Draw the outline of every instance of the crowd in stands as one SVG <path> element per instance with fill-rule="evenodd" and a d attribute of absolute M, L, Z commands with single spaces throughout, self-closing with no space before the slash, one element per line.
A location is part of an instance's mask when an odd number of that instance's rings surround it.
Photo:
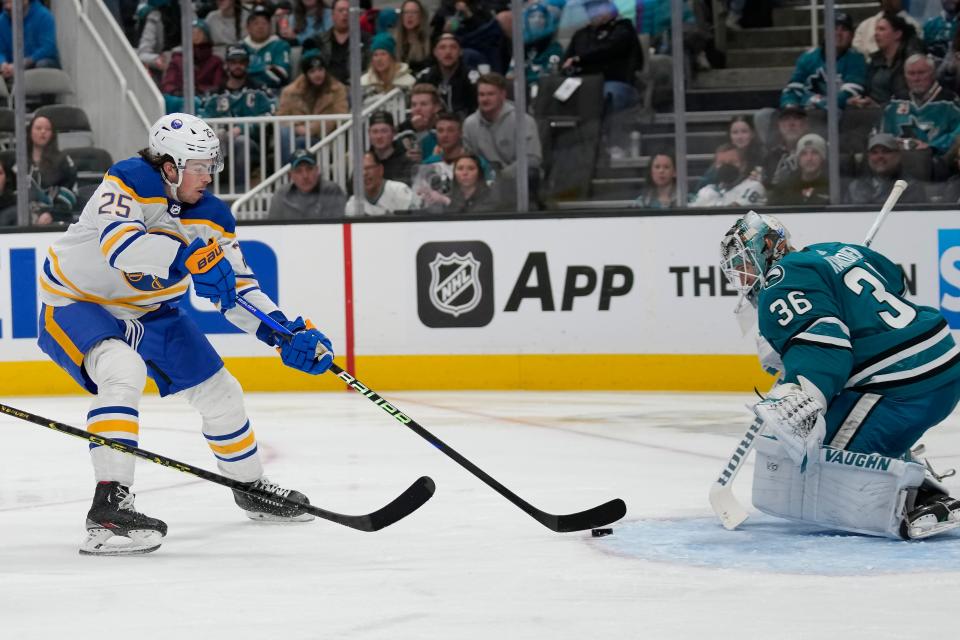
<path fill-rule="evenodd" d="M 317 155 L 305 150 L 335 128 L 328 122 L 280 125 L 280 148 L 264 150 L 290 164 L 290 181 L 274 196 L 269 218 L 302 218 L 353 215 L 358 201 L 366 216 L 413 210 L 436 214 L 509 211 L 515 206 L 516 180 L 526 180 L 534 209 L 541 205 L 548 171 L 557 158 L 542 122 L 532 115 L 540 87 L 557 96 L 572 78 L 596 77 L 601 163 L 615 156 L 644 109 L 639 73 L 654 55 L 671 54 L 671 0 L 635 0 L 633 13 L 625 15 L 609 0 L 528 0 L 521 16 L 511 16 L 509 0 L 406 0 L 383 7 L 361 1 L 362 98 L 365 106 L 397 88 L 404 94 L 409 117 L 398 123 L 388 111 L 373 112 L 367 123 L 369 147 L 362 163 L 363 194 L 354 194 L 322 179 Z M 939 14 L 919 17 L 907 11 L 908 0 L 878 0 L 876 13 L 857 23 L 844 11 L 836 12 L 837 106 L 841 111 L 841 139 L 826 141 L 827 81 L 824 45 L 803 52 L 777 103 L 754 115 L 734 115 L 709 167 L 690 184 L 688 199 L 680 203 L 674 149 L 650 149 L 637 170 L 645 179 L 633 205 L 640 208 L 854 204 L 881 203 L 895 180 L 905 176 L 912 183 L 902 202 L 956 202 L 960 194 L 960 0 L 942 0 Z M 203 117 L 349 115 L 349 0 L 194 0 L 195 18 L 191 32 L 194 66 L 194 112 Z M 137 56 L 160 88 L 169 112 L 184 110 L 183 59 L 179 0 L 106 0 Z M 31 120 L 29 134 L 32 219 L 37 224 L 69 222 L 82 206 L 69 154 L 58 149 L 57 133 L 48 118 Z M 712 41 L 712 25 L 718 21 L 735 30 L 750 29 L 752 0 L 727 0 L 725 14 L 713 16 L 714 2 L 683 0 L 683 51 L 688 75 L 724 65 Z M 25 0 L 27 67 L 58 66 L 54 19 L 41 0 Z M 260 155 L 258 129 L 219 127 L 222 149 L 243 191 L 267 176 L 252 174 L 244 159 Z M 10 204 L 17 182 L 10 163 L 0 163 L 0 224 L 11 224 Z M 11 80 L 10 0 L 0 15 L 0 75 Z M 842 183 L 840 202 L 832 202 L 827 170 L 830 145 L 838 145 Z M 528 85 L 529 112 L 519 114 L 512 99 L 514 74 L 523 73 Z M 512 19 L 521 20 L 526 55 L 522 71 L 513 63 Z M 517 130 L 519 117 L 525 119 L 527 175 L 517 175 Z M 560 43 L 558 32 L 574 6 L 579 15 Z"/>

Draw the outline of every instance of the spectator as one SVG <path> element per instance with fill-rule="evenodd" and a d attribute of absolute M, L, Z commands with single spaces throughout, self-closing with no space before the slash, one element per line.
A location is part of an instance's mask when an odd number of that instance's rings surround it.
<path fill-rule="evenodd" d="M 806 52 L 799 57 L 793 74 L 788 84 L 781 93 L 780 106 L 796 105 L 810 109 L 825 109 L 827 91 L 825 67 L 825 48 L 822 46 Z M 849 98 L 861 95 L 866 77 L 866 62 L 862 54 L 851 46 L 853 35 L 853 20 L 847 13 L 837 12 L 835 20 L 835 39 L 837 54 L 836 68 L 838 87 L 837 98 L 839 107 L 844 108 Z"/>
<path fill-rule="evenodd" d="M 779 142 L 769 150 L 764 158 L 763 164 L 762 179 L 765 185 L 770 187 L 775 185 L 796 169 L 796 162 L 795 149 L 800 138 L 809 133 L 809 126 L 806 111 L 798 106 L 791 106 L 780 110 L 777 121 Z"/>
<path fill-rule="evenodd" d="M 469 150 L 464 146 L 462 136 L 462 120 L 459 115 L 447 111 L 438 115 L 436 126 L 437 145 L 433 153 L 425 158 L 417 169 L 413 185 L 415 193 L 426 202 L 435 203 L 438 199 L 430 197 L 433 191 L 448 196 L 453 180 L 453 165 L 459 157 L 470 154 Z M 488 162 L 481 156 L 473 154 L 478 160 L 485 180 L 491 182 L 493 176 Z"/>
<path fill-rule="evenodd" d="M 74 211 L 77 205 L 77 170 L 71 158 L 59 150 L 56 130 L 49 119 L 43 116 L 35 116 L 28 126 L 27 149 L 29 169 L 30 207 L 34 225 L 48 225 L 54 223 L 66 224 L 73 221 Z"/>
<path fill-rule="evenodd" d="M 243 41 L 250 54 L 248 73 L 254 82 L 271 89 L 277 89 L 289 82 L 290 72 L 290 45 L 272 32 L 271 16 L 273 11 L 265 5 L 255 5 L 247 18 L 247 36 Z"/>
<path fill-rule="evenodd" d="M 895 137 L 888 133 L 876 133 L 868 140 L 867 161 L 868 174 L 852 180 L 847 189 L 847 203 L 856 204 L 882 205 L 888 196 L 896 180 L 902 178 L 901 153 Z M 924 190 L 911 180 L 899 201 L 904 204 L 925 202 Z"/>
<path fill-rule="evenodd" d="M 427 83 L 415 84 L 411 91 L 410 106 L 410 118 L 398 127 L 399 137 L 406 147 L 408 158 L 415 164 L 419 164 L 423 159 L 432 155 L 437 145 L 437 138 L 435 130 L 436 120 L 441 108 L 438 92 L 435 86 Z"/>
<path fill-rule="evenodd" d="M 535 85 L 541 76 L 559 72 L 560 63 L 565 53 L 556 38 L 561 13 L 565 0 L 534 0 L 523 9 L 523 32 L 526 66 L 526 80 L 528 85 Z M 512 60 L 508 78 L 512 78 L 514 71 L 514 62 Z"/>
<path fill-rule="evenodd" d="M 902 0 L 879 0 L 880 12 L 862 21 L 856 30 L 852 46 L 868 57 L 876 53 L 882 47 L 876 40 L 876 23 L 885 16 L 897 16 L 902 24 L 904 23 L 910 26 L 909 37 L 913 38 L 922 31 L 920 24 L 902 8 Z"/>
<path fill-rule="evenodd" d="M 476 110 L 477 102 L 475 82 L 480 75 L 478 71 L 469 69 L 464 61 L 461 48 L 456 38 L 450 34 L 442 34 L 433 49 L 434 64 L 421 71 L 417 77 L 417 82 L 424 82 L 436 85 L 444 110 L 456 113 L 463 117 Z"/>
<path fill-rule="evenodd" d="M 624 110 L 638 104 L 639 94 L 634 84 L 637 69 L 642 65 L 644 55 L 640 47 L 637 33 L 631 20 L 618 18 L 618 12 L 615 4 L 608 0 L 587 0 L 585 7 L 590 19 L 589 24 L 575 32 L 566 50 L 563 68 L 579 75 L 602 75 L 604 79 L 604 96 L 613 112 Z"/>
<path fill-rule="evenodd" d="M 350 0 L 334 0 L 332 11 L 332 27 L 317 38 L 307 39 L 304 43 L 304 48 L 316 48 L 320 49 L 328 63 L 328 71 L 345 85 L 350 85 L 349 54 L 349 16 Z M 369 36 L 365 33 L 361 32 L 362 67 L 366 67 L 369 59 Z"/>
<path fill-rule="evenodd" d="M 940 59 L 945 57 L 953 41 L 957 31 L 960 4 L 960 0 L 941 0 L 942 12 L 938 15 L 927 19 L 923 25 L 923 41 L 928 53 Z"/>
<path fill-rule="evenodd" d="M 330 8 L 326 7 L 323 0 L 294 0 L 292 19 L 288 16 L 286 20 L 278 21 L 278 35 L 289 42 L 301 46 L 308 39 L 318 37 L 332 26 L 332 13 Z"/>
<path fill-rule="evenodd" d="M 343 216 L 345 211 L 345 194 L 338 185 L 322 180 L 316 158 L 313 154 L 304 149 L 297 149 L 290 158 L 290 171 L 291 183 L 279 189 L 272 198 L 268 216 L 269 220 L 305 220 L 325 218 L 337 218 Z"/>
<path fill-rule="evenodd" d="M 23 0 L 23 25 L 24 65 L 26 69 L 47 67 L 60 68 L 56 37 L 56 29 L 53 14 L 38 0 Z M 0 75 L 7 80 L 13 80 L 13 70 L 12 0 L 3 0 L 3 12 L 0 16 Z"/>
<path fill-rule="evenodd" d="M 939 83 L 957 93 L 960 89 L 960 29 L 955 34 L 945 55 L 937 71 L 937 76 Z"/>
<path fill-rule="evenodd" d="M 226 78 L 223 89 L 220 93 L 211 95 L 203 102 L 198 115 L 203 118 L 244 117 L 266 115 L 274 113 L 275 105 L 271 96 L 258 81 L 249 75 L 249 51 L 245 46 L 238 44 L 228 48 L 226 52 Z M 246 158 L 245 153 L 248 143 L 250 157 L 259 156 L 260 149 L 257 143 L 257 128 L 253 126 L 246 130 L 234 125 L 230 130 L 223 128 L 218 130 L 224 157 L 232 163 L 232 168 L 241 179 L 240 186 L 246 188 Z M 231 175 L 231 171 L 224 171 L 227 176 Z"/>
<path fill-rule="evenodd" d="M 732 117 L 728 124 L 728 141 L 739 150 L 747 171 L 754 177 L 763 181 L 764 175 L 765 151 L 759 139 L 751 118 L 744 115 L 737 115 Z M 705 172 L 696 186 L 697 191 L 715 181 L 715 168 L 712 164 Z M 799 111 L 798 105 L 794 105 L 787 111 Z M 787 136 L 792 136 L 793 127 L 789 127 Z M 791 123 L 785 123 L 785 128 Z M 783 148 L 788 150 L 789 146 Z"/>
<path fill-rule="evenodd" d="M 869 57 L 864 95 L 848 99 L 847 104 L 858 107 L 870 107 L 883 106 L 895 95 L 901 95 L 907 92 L 903 71 L 903 64 L 907 57 L 918 50 L 919 43 L 914 34 L 913 27 L 897 14 L 885 13 L 875 23 L 876 42 L 878 49 Z"/>
<path fill-rule="evenodd" d="M 486 5 L 484 0 L 457 0 L 451 2 L 444 0 L 436 11 L 431 22 L 433 29 L 433 38 L 436 42 L 443 33 L 454 35 L 462 47 L 469 65 L 475 68 L 485 64 L 487 68 L 501 73 L 506 70 L 506 62 L 509 56 L 505 54 L 506 39 L 502 28 L 490 9 Z"/>
<path fill-rule="evenodd" d="M 676 181 L 676 168 L 673 156 L 667 153 L 657 153 L 652 155 L 647 170 L 644 189 L 641 194 L 634 202 L 634 206 L 647 209 L 666 209 L 678 207 Z"/>
<path fill-rule="evenodd" d="M 319 50 L 312 49 L 303 53 L 300 61 L 301 73 L 291 84 L 284 88 L 280 96 L 277 115 L 332 115 L 349 113 L 347 88 L 327 71 L 327 62 Z M 309 124 L 311 142 L 315 142 L 336 127 L 318 121 Z M 305 147 L 307 126 L 303 124 L 296 124 L 294 128 L 295 141 L 293 148 Z M 289 135 L 283 134 L 281 140 L 283 157 L 287 156 L 291 150 Z"/>
<path fill-rule="evenodd" d="M 390 113 L 383 111 L 377 111 L 369 117 L 368 134 L 371 146 L 370 151 L 376 155 L 379 163 L 383 167 L 384 179 L 402 182 L 408 185 L 412 183 L 414 168 L 414 164 L 406 154 L 406 148 L 401 141 L 395 139 L 396 132 L 394 119 Z"/>
<path fill-rule="evenodd" d="M 798 142 L 796 150 L 797 168 L 786 176 L 782 182 L 774 187 L 770 195 L 769 205 L 798 205 L 821 206 L 830 204 L 828 177 L 826 173 L 827 149 L 826 141 L 817 134 L 811 133 L 803 136 Z"/>
<path fill-rule="evenodd" d="M 388 33 L 379 33 L 372 40 L 370 46 L 371 57 L 367 71 L 361 78 L 361 83 L 364 88 L 364 102 L 371 102 L 398 87 L 408 93 L 416 81 L 410 73 L 407 63 L 397 61 L 395 57 L 396 46 L 392 36 Z"/>
<path fill-rule="evenodd" d="M 507 101 L 507 81 L 502 75 L 495 73 L 481 75 L 477 82 L 478 100 L 478 110 L 465 119 L 463 130 L 463 137 L 468 146 L 487 160 L 495 171 L 500 189 L 501 204 L 505 203 L 518 177 L 516 173 L 516 153 L 517 145 L 516 122 L 517 114 L 512 102 Z M 534 199 L 539 183 L 539 169 L 542 157 L 540 141 L 536 124 L 529 114 L 521 114 L 526 120 L 526 134 L 529 192 Z"/>
<path fill-rule="evenodd" d="M 751 207 L 766 204 L 766 192 L 763 185 L 745 171 L 745 164 L 738 149 L 731 144 L 725 143 L 718 147 L 715 153 L 715 182 L 709 184 L 698 191 L 692 205 L 696 207 L 723 207 L 730 206 Z"/>
<path fill-rule="evenodd" d="M 214 46 L 220 46 L 231 45 L 239 42 L 247 36 L 246 23 L 250 10 L 242 7 L 241 0 L 216 0 L 217 8 L 209 13 L 204 18 L 210 29 L 211 41 Z"/>
<path fill-rule="evenodd" d="M 419 199 L 407 185 L 401 182 L 390 180 L 384 178 L 384 167 L 374 152 L 369 151 L 364 154 L 363 161 L 363 183 L 364 187 L 363 214 L 357 214 L 356 195 L 352 195 L 346 205 L 346 215 L 352 217 L 361 215 L 370 216 L 379 216 L 391 214 L 400 211 L 408 211 L 418 209 L 420 205 Z"/>
<path fill-rule="evenodd" d="M 0 162 L 0 227 L 9 226 L 14 226 L 18 224 L 17 207 L 17 199 L 14 180 L 8 178 L 8 171 L 4 163 Z"/>
<path fill-rule="evenodd" d="M 429 192 L 436 200 L 429 203 L 442 205 L 444 213 L 483 213 L 495 210 L 496 203 L 493 190 L 489 187 L 484 179 L 480 159 L 472 155 L 462 155 L 454 163 L 452 186 L 449 195 L 444 195 L 434 191 Z"/>
<path fill-rule="evenodd" d="M 408 64 L 414 76 L 430 64 L 431 52 L 429 32 L 428 14 L 420 0 L 407 0 L 401 5 L 400 18 L 394 28 L 393 33 L 397 46 L 397 59 Z"/>
<path fill-rule="evenodd" d="M 906 82 L 909 92 L 905 97 L 893 99 L 883 110 L 882 131 L 893 134 L 903 148 L 920 149 L 930 147 L 934 155 L 941 155 L 947 152 L 960 131 L 960 107 L 957 95 L 949 89 L 943 87 L 936 81 L 933 59 L 921 54 L 914 54 L 908 58 L 904 66 Z"/>
<path fill-rule="evenodd" d="M 158 84 L 169 62 L 168 52 L 182 43 L 180 26 L 181 18 L 179 3 L 173 0 L 148 0 L 138 8 L 136 16 L 137 55 Z"/>
<path fill-rule="evenodd" d="M 195 90 L 199 97 L 217 91 L 224 85 L 224 62 L 218 56 L 214 55 L 210 37 L 209 27 L 204 20 L 197 19 L 194 23 L 192 35 L 194 62 L 194 70 Z M 160 89 L 162 93 L 174 96 L 183 96 L 183 53 L 181 47 L 172 52 L 169 63 L 160 82 Z"/>

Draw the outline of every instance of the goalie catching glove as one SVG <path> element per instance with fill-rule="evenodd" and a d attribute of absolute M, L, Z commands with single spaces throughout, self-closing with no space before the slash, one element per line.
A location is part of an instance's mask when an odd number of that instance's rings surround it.
<path fill-rule="evenodd" d="M 236 278 L 230 262 L 226 260 L 223 249 L 212 239 L 206 245 L 201 238 L 197 238 L 189 245 L 180 249 L 173 267 L 184 274 L 189 273 L 192 277 L 195 291 L 198 296 L 209 299 L 223 311 L 236 306 Z"/>
<path fill-rule="evenodd" d="M 279 335 L 263 322 L 257 332 L 257 337 L 268 345 L 276 347 L 284 364 L 292 368 L 314 375 L 322 374 L 327 371 L 333 362 L 334 356 L 331 341 L 309 321 L 299 317 L 292 321 L 288 320 L 282 312 L 276 311 L 268 314 L 295 335 L 287 337 Z"/>
<path fill-rule="evenodd" d="M 760 402 L 753 407 L 753 411 L 762 421 L 768 432 L 775 436 L 791 459 L 798 465 L 802 465 L 806 456 L 816 460 L 826 432 L 824 415 L 826 408 L 818 389 L 811 385 L 810 394 L 803 386 L 792 383 L 786 383 L 777 386 Z"/>

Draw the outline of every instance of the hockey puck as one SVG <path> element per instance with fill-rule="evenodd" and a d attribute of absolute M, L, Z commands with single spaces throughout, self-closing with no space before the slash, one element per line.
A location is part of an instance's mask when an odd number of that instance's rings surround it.
<path fill-rule="evenodd" d="M 607 535 L 611 535 L 613 532 L 613 528 L 596 528 L 591 531 L 592 537 L 602 537 Z"/>

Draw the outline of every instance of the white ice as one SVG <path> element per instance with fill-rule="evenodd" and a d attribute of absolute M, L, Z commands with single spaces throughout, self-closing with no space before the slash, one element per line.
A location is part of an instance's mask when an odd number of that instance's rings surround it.
<path fill-rule="evenodd" d="M 171 529 L 160 551 L 126 558 L 79 556 L 77 549 L 94 485 L 85 442 L 4 416 L 0 418 L 4 454 L 0 469 L 0 638 L 282 638 L 497 639 L 688 638 L 903 638 L 926 632 L 949 638 L 960 591 L 960 564 L 931 570 L 835 576 L 817 574 L 818 553 L 809 553 L 810 572 L 740 569 L 735 562 L 703 567 L 693 546 L 688 557 L 651 561 L 623 549 L 630 527 L 653 521 L 690 522 L 749 556 L 752 549 L 712 520 L 706 492 L 749 420 L 746 395 L 607 393 L 399 393 L 386 395 L 427 429 L 539 508 L 556 513 L 578 511 L 618 496 L 626 501 L 629 513 L 608 538 L 591 538 L 589 533 L 557 534 L 547 530 L 433 447 L 355 393 L 248 394 L 247 405 L 272 480 L 305 492 L 318 506 L 345 513 L 361 513 L 381 507 L 421 474 L 435 478 L 438 493 L 419 512 L 378 533 L 362 533 L 320 520 L 291 526 L 249 522 L 224 488 L 140 460 L 137 465 L 136 504 L 139 510 L 165 520 Z M 184 402 L 152 396 L 141 404 L 141 447 L 215 471 L 195 416 Z M 6 398 L 2 402 L 57 420 L 81 425 L 88 400 L 77 398 Z M 923 439 L 933 462 L 943 467 L 960 464 L 960 421 L 955 417 Z M 738 478 L 737 495 L 748 505 L 751 465 Z M 827 557 L 840 538 L 813 539 Z M 877 565 L 892 543 L 878 541 Z M 941 551 L 960 546 L 960 538 L 939 543 Z"/>

